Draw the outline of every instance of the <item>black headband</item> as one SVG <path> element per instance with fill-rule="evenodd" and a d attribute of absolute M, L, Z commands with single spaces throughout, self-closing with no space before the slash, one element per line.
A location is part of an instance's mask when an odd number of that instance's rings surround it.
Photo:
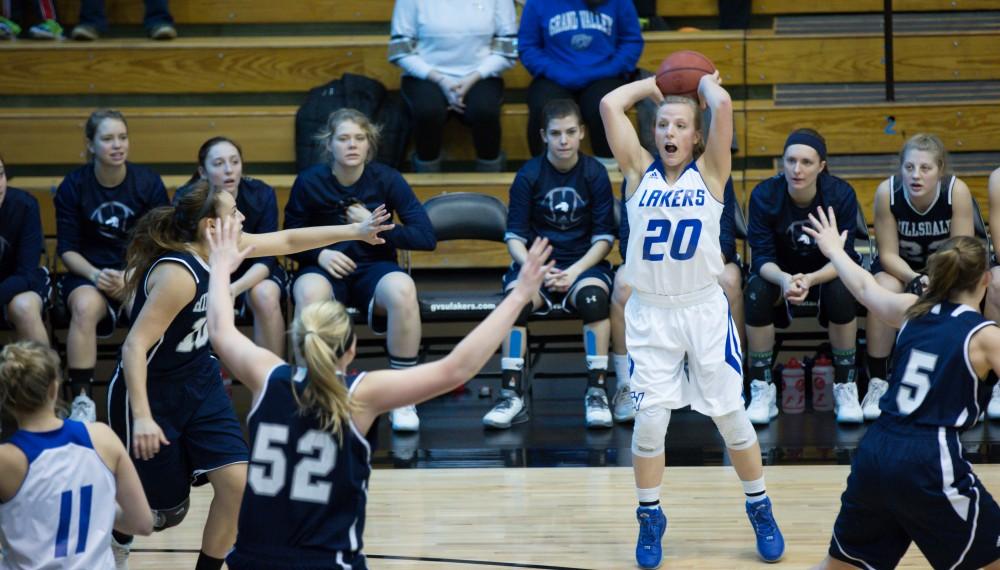
<path fill-rule="evenodd" d="M 794 132 L 788 136 L 783 147 L 786 151 L 788 147 L 795 144 L 800 144 L 808 146 L 814 149 L 819 154 L 820 160 L 826 160 L 827 154 L 826 144 L 819 137 L 803 132 Z"/>

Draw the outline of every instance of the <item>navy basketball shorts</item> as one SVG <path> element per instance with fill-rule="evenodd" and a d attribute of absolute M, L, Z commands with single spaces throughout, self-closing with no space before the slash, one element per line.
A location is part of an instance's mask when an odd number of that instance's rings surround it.
<path fill-rule="evenodd" d="M 545 315 L 557 307 L 562 307 L 569 310 L 573 307 L 571 302 L 582 281 L 592 278 L 600 280 L 607 288 L 610 296 L 613 289 L 614 272 L 609 262 L 603 261 L 582 272 L 566 292 L 559 292 L 548 290 L 544 286 L 539 290 L 543 301 L 543 306 L 534 314 Z M 520 270 L 520 264 L 512 263 L 502 278 L 503 292 L 509 290 L 515 283 Z M 569 267 L 570 263 L 557 263 L 555 268 L 562 269 Z"/>
<path fill-rule="evenodd" d="M 52 288 L 49 272 L 47 268 L 43 267 L 38 267 L 31 286 L 15 293 L 14 297 L 26 292 L 35 292 L 42 300 L 41 314 L 44 321 L 45 312 L 50 304 Z M 0 325 L 5 328 L 13 328 L 9 320 L 8 311 L 8 305 L 5 305 L 0 308 Z"/>
<path fill-rule="evenodd" d="M 896 567 L 912 540 L 934 568 L 980 568 L 1000 558 L 1000 508 L 964 459 L 957 431 L 951 428 L 938 428 L 904 424 L 884 413 L 882 418 L 868 429 L 854 457 L 840 512 L 836 520 L 829 550 L 832 557 L 860 568 L 887 569 Z"/>
<path fill-rule="evenodd" d="M 148 400 L 155 420 L 171 444 L 161 446 L 160 451 L 150 460 L 132 458 L 152 509 L 167 509 L 176 507 L 189 497 L 190 487 L 206 484 L 208 472 L 233 464 L 249 462 L 249 452 L 240 424 L 222 384 L 218 362 L 214 357 L 203 366 L 167 377 L 150 375 L 147 381 Z M 109 424 L 119 436 L 132 456 L 130 433 L 133 424 L 125 380 L 120 363 L 108 389 Z"/>
<path fill-rule="evenodd" d="M 374 334 L 384 335 L 387 331 L 387 318 L 383 315 L 376 315 L 374 299 L 376 287 L 381 279 L 390 273 L 399 272 L 405 273 L 395 261 L 375 261 L 374 262 L 358 263 L 355 271 L 343 279 L 337 279 L 324 269 L 318 266 L 313 265 L 302 267 L 297 273 L 296 279 L 306 274 L 317 274 L 326 278 L 333 290 L 333 298 L 345 305 L 367 313 L 369 326 Z"/>
<path fill-rule="evenodd" d="M 106 338 L 113 335 L 119 319 L 127 317 L 122 310 L 121 304 L 101 291 L 89 280 L 74 274 L 65 274 L 58 280 L 58 294 L 69 311 L 69 297 L 74 290 L 82 286 L 90 286 L 100 293 L 107 305 L 107 315 L 98 323 L 96 334 L 97 338 Z"/>

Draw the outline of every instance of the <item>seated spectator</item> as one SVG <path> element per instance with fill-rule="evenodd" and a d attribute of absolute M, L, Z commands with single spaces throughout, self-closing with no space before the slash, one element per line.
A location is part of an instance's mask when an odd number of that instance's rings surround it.
<path fill-rule="evenodd" d="M 948 173 L 948 157 L 943 142 L 935 135 L 917 134 L 906 141 L 900 152 L 900 172 L 881 182 L 876 191 L 874 203 L 874 226 L 879 255 L 873 262 L 871 271 L 879 285 L 893 292 L 909 291 L 919 294 L 927 284 L 926 267 L 928 259 L 948 238 L 961 235 L 972 236 L 974 232 L 972 196 L 968 187 L 963 181 Z M 862 406 L 866 420 L 873 420 L 880 416 L 879 400 L 888 389 L 889 359 L 895 343 L 896 329 L 870 314 L 866 320 L 867 360 L 870 382 Z"/>
<path fill-rule="evenodd" d="M 572 98 L 579 104 L 595 157 L 607 166 L 614 164 L 599 111 L 599 103 L 603 96 L 626 82 L 629 75 L 634 72 L 643 47 L 638 17 L 632 0 L 530 0 L 525 4 L 518 36 L 518 50 L 522 63 L 533 77 L 527 96 L 529 114 L 527 132 L 529 147 L 533 156 L 539 156 L 545 148 L 536 134 L 543 128 L 542 111 L 546 103 L 553 99 Z"/>
<path fill-rule="evenodd" d="M 477 2 L 462 0 L 397 0 L 392 18 L 389 60 L 403 68 L 401 91 L 413 117 L 416 149 L 412 161 L 416 172 L 439 172 L 441 165 L 442 131 L 450 115 L 455 115 L 471 129 L 476 155 L 476 171 L 500 172 L 505 162 L 500 148 L 501 136 L 500 116 L 503 97 L 504 83 L 500 75 L 516 63 L 517 22 L 512 0 L 488 0 Z"/>
<path fill-rule="evenodd" d="M 0 310 L 0 321 L 13 328 L 18 339 L 31 340 L 46 346 L 50 345 L 43 317 L 43 311 L 49 300 L 50 285 L 48 271 L 39 264 L 44 245 L 39 205 L 35 197 L 27 192 L 8 186 L 5 161 L 0 156 Z"/>
<path fill-rule="evenodd" d="M 28 36 L 33 39 L 48 40 L 64 40 L 63 27 L 58 23 L 55 6 L 52 0 L 36 0 L 35 4 L 38 18 L 42 20 L 28 29 Z M 0 40 L 12 40 L 18 37 L 21 32 L 21 28 L 14 20 L 18 19 L 12 10 L 12 0 L 3 0 L 3 14 L 0 17 Z M 24 10 L 29 2 L 22 0 L 20 4 L 21 12 L 20 16 L 24 17 Z"/>
<path fill-rule="evenodd" d="M 748 210 L 748 240 L 751 250 L 751 275 L 744 291 L 748 343 L 751 398 L 748 414 L 754 424 L 766 424 L 777 415 L 776 392 L 772 377 L 775 326 L 787 327 L 790 322 L 792 306 L 808 302 L 819 304 L 819 323 L 829 328 L 835 371 L 834 397 L 837 422 L 858 423 L 863 421 L 855 378 L 855 348 L 857 325 L 855 300 L 837 276 L 836 271 L 819 250 L 814 239 L 802 230 L 808 225 L 808 215 L 820 207 L 834 207 L 839 227 L 851 238 L 855 231 L 857 215 L 857 197 L 849 183 L 830 174 L 827 169 L 825 139 L 812 129 L 796 129 L 786 139 L 783 156 L 783 172 L 758 184 L 751 193 Z M 853 247 L 853 239 L 848 240 L 844 249 L 860 260 Z"/>
<path fill-rule="evenodd" d="M 606 388 L 610 327 L 608 310 L 612 278 L 611 265 L 605 260 L 614 241 L 613 195 L 606 170 L 599 162 L 579 151 L 585 130 L 579 108 L 571 99 L 549 101 L 543 112 L 543 130 L 540 134 L 546 146 L 546 154 L 529 160 L 518 172 L 510 189 L 506 241 L 513 263 L 503 279 L 505 295 L 516 287 L 519 269 L 528 255 L 528 246 L 538 237 L 547 238 L 552 246 L 552 258 L 557 263 L 546 277 L 542 288 L 524 309 L 502 346 L 502 384 L 499 400 L 482 420 L 487 427 L 504 429 L 529 419 L 524 400 L 523 374 L 527 344 L 526 324 L 532 312 L 550 310 L 556 304 L 571 307 L 582 318 L 586 362 L 589 378 L 585 398 L 585 423 L 588 428 L 611 427 L 612 421 Z"/>
<path fill-rule="evenodd" d="M 720 227 L 720 244 L 725 264 L 718 280 L 727 298 L 741 348 L 746 346 L 744 314 L 742 262 L 737 253 L 735 237 L 736 233 L 736 208 L 740 208 L 731 176 L 727 181 L 724 192 L 724 205 Z M 615 274 L 610 313 L 612 360 L 617 380 L 617 386 L 612 404 L 615 422 L 626 422 L 634 419 L 635 409 L 631 398 L 629 382 L 629 364 L 625 334 L 625 306 L 633 290 L 621 270 L 622 265 Z M 629 235 L 628 217 L 622 214 L 619 232 L 619 247 L 622 260 L 626 259 L 626 252 Z M 622 213 L 626 209 L 623 202 Z"/>
<path fill-rule="evenodd" d="M 212 137 L 199 148 L 197 172 L 187 185 L 177 190 L 174 197 L 174 204 L 191 189 L 191 184 L 199 179 L 206 180 L 214 191 L 224 190 L 235 197 L 237 208 L 244 217 L 243 231 L 254 234 L 278 232 L 278 211 L 275 190 L 263 181 L 243 176 L 243 159 L 241 147 L 234 141 L 225 137 Z M 283 358 L 285 347 L 285 326 L 282 308 L 284 304 L 287 281 L 286 273 L 275 257 L 248 258 L 232 276 L 231 291 L 236 304 L 236 313 L 242 317 L 249 308 L 254 318 L 254 339 L 256 344 Z"/>
<path fill-rule="evenodd" d="M 436 239 L 429 218 L 408 184 L 398 171 L 374 161 L 379 131 L 362 112 L 347 108 L 332 113 L 320 135 L 331 162 L 314 166 L 298 174 L 285 209 L 285 228 L 296 228 L 359 222 L 369 217 L 370 211 L 382 204 L 403 223 L 382 234 L 386 243 L 377 246 L 353 241 L 291 255 L 300 264 L 292 286 L 296 317 L 308 304 L 333 298 L 366 314 L 373 333 L 387 335 L 387 348 L 390 367 L 400 369 L 417 365 L 421 336 L 420 311 L 414 281 L 397 263 L 397 249 L 434 250 Z M 394 430 L 410 432 L 419 430 L 419 418 L 414 405 L 392 410 L 389 417 Z"/>
<path fill-rule="evenodd" d="M 69 384 L 74 397 L 70 419 L 93 422 L 96 417 L 96 408 L 90 395 L 97 355 L 96 339 L 113 335 L 124 300 L 124 273 L 126 248 L 135 225 L 146 212 L 169 203 L 165 187 L 159 175 L 148 168 L 128 162 L 129 140 L 126 119 L 119 111 L 99 110 L 91 114 L 85 125 L 88 163 L 68 174 L 59 185 L 54 201 L 57 219 L 57 252 L 69 272 L 58 281 L 59 294 L 71 314 L 66 342 Z"/>
<path fill-rule="evenodd" d="M 108 24 L 105 12 L 105 0 L 81 0 L 79 24 L 74 27 L 71 33 L 72 39 L 82 41 L 93 41 L 99 38 L 101 33 L 106 33 L 108 29 Z M 156 40 L 169 40 L 177 37 L 177 31 L 168 7 L 168 0 L 144 0 L 145 12 L 143 24 L 150 38 Z"/>
<path fill-rule="evenodd" d="M 1000 272 L 995 251 L 993 251 L 991 261 L 991 269 L 992 279 L 987 291 L 984 315 L 989 319 L 1000 322 Z M 989 223 L 991 234 L 996 235 L 1000 226 L 1000 168 L 996 168 L 990 175 L 988 179 Z M 991 419 L 1000 419 L 1000 383 L 994 383 L 990 400 L 987 409 L 987 416 Z"/>

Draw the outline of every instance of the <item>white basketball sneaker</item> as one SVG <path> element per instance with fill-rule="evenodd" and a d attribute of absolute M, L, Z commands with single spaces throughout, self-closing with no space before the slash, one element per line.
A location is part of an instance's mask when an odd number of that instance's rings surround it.
<path fill-rule="evenodd" d="M 862 408 L 859 401 L 856 383 L 852 382 L 834 383 L 834 392 L 836 421 L 839 423 L 863 423 L 864 415 Z"/>
<path fill-rule="evenodd" d="M 1000 383 L 993 386 L 991 398 L 988 405 L 986 414 L 989 419 L 993 420 L 1000 419 Z"/>
<path fill-rule="evenodd" d="M 756 425 L 766 425 L 777 415 L 776 396 L 776 389 L 773 385 L 761 380 L 755 380 L 750 383 L 751 397 L 751 402 L 747 409 L 747 413 L 752 423 Z"/>
<path fill-rule="evenodd" d="M 888 389 L 888 382 L 878 378 L 872 378 L 869 383 L 868 390 L 862 404 L 864 420 L 877 420 L 881 413 L 879 405 L 879 401 Z"/>
<path fill-rule="evenodd" d="M 501 389 L 499 398 L 497 402 L 493 407 L 483 418 L 484 425 L 491 428 L 500 429 L 505 429 L 510 428 L 512 424 L 525 422 L 529 420 L 528 412 L 525 406 L 523 398 L 514 391 L 506 389 Z"/>
<path fill-rule="evenodd" d="M 85 394 L 82 393 L 75 397 L 71 404 L 71 411 L 68 419 L 86 423 L 94 423 L 96 420 L 96 406 L 93 400 Z"/>
<path fill-rule="evenodd" d="M 608 401 L 607 394 L 604 389 L 596 387 L 589 387 L 585 396 L 585 423 L 587 428 L 606 428 L 612 426 L 612 416 Z"/>
<path fill-rule="evenodd" d="M 128 561 L 131 545 L 131 543 L 123 544 L 119 543 L 112 535 L 111 542 L 111 548 L 115 564 L 115 570 L 128 570 Z"/>
<path fill-rule="evenodd" d="M 402 432 L 417 432 L 420 424 L 415 405 L 410 405 L 394 409 L 390 413 L 390 421 L 393 431 Z"/>
<path fill-rule="evenodd" d="M 630 386 L 626 383 L 619 381 L 618 387 L 612 401 L 613 417 L 615 422 L 622 423 L 633 421 L 635 416 L 635 407 L 631 395 Z"/>

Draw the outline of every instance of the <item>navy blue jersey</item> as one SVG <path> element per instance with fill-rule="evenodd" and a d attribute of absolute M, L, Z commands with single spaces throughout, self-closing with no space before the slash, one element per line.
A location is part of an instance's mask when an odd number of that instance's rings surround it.
<path fill-rule="evenodd" d="M 118 186 L 111 188 L 104 187 L 97 180 L 93 163 L 89 163 L 68 174 L 59 185 L 55 199 L 57 218 L 57 253 L 62 255 L 69 251 L 77 252 L 97 268 L 123 269 L 125 265 L 125 253 L 132 232 L 138 220 L 151 209 L 169 204 L 167 193 L 160 176 L 148 168 L 128 162 L 126 177 Z"/>
<path fill-rule="evenodd" d="M 854 248 L 853 238 L 857 222 L 858 203 L 854 189 L 846 181 L 822 171 L 817 180 L 817 192 L 811 203 L 804 207 L 796 206 L 789 193 L 786 178 L 781 173 L 759 183 L 751 193 L 748 209 L 748 241 L 752 254 L 751 273 L 758 275 L 762 266 L 770 262 L 775 263 L 786 273 L 808 273 L 818 270 L 828 263 L 813 239 L 802 230 L 809 225 L 808 214 L 816 212 L 817 208 L 834 207 L 838 228 L 842 231 L 847 231 L 848 238 L 845 249 L 854 260 L 861 260 Z"/>
<path fill-rule="evenodd" d="M 942 301 L 924 316 L 904 322 L 896 340 L 895 361 L 889 389 L 879 402 L 884 415 L 893 416 L 905 422 L 928 426 L 966 428 L 972 426 L 981 414 L 976 393 L 980 389 L 979 381 L 968 358 L 968 344 L 973 334 L 984 327 L 996 324 L 971 307 Z"/>
<path fill-rule="evenodd" d="M 429 217 L 410 187 L 398 171 L 376 162 L 366 164 L 362 176 L 351 186 L 344 186 L 335 177 L 329 164 L 316 165 L 300 173 L 294 182 L 285 210 L 284 224 L 287 229 L 328 225 L 347 224 L 346 209 L 352 199 L 358 200 L 370 211 L 383 204 L 398 219 L 395 229 L 381 234 L 387 243 L 374 245 L 359 241 L 344 242 L 295 254 L 290 257 L 304 265 L 317 265 L 319 253 L 324 249 L 340 250 L 357 263 L 377 261 L 396 261 L 396 249 L 431 251 L 436 247 L 436 239 Z"/>
<path fill-rule="evenodd" d="M 164 263 L 176 263 L 187 269 L 194 280 L 196 287 L 195 296 L 175 317 L 159 340 L 150 350 L 147 356 L 147 375 L 152 380 L 156 375 L 174 377 L 181 376 L 185 373 L 200 369 L 212 356 L 208 340 L 206 315 L 209 277 L 209 267 L 201 258 L 191 252 L 173 252 L 160 256 L 147 270 L 140 287 L 137 288 L 130 318 L 131 322 L 135 323 L 147 299 L 148 292 L 146 288 L 149 276 L 156 267 Z"/>
<path fill-rule="evenodd" d="M 733 181 L 731 177 L 727 180 L 724 190 L 724 206 L 722 216 L 720 220 L 720 248 L 726 263 L 736 263 L 737 257 L 735 238 L 735 230 L 736 220 L 735 216 L 736 208 L 740 207 L 737 202 Z M 619 250 L 622 260 L 626 259 L 626 255 L 629 233 L 628 216 L 622 215 L 619 230 Z M 622 211 L 625 212 L 625 181 L 623 181 L 621 189 L 622 197 Z"/>
<path fill-rule="evenodd" d="M 911 203 L 901 178 L 893 175 L 890 179 L 890 211 L 896 220 L 899 246 L 899 256 L 915 271 L 922 272 L 926 265 L 928 257 L 938 249 L 942 243 L 950 237 L 952 214 L 952 192 L 955 180 L 954 176 L 947 177 L 939 182 L 934 200 L 929 208 L 923 212 L 918 212 Z"/>
<path fill-rule="evenodd" d="M 293 560 L 304 566 L 325 564 L 333 568 L 340 568 L 334 563 L 337 553 L 359 553 L 362 548 L 368 481 L 371 471 L 371 447 L 352 422 L 343 428 L 341 441 L 320 427 L 320 422 L 314 414 L 301 412 L 292 390 L 301 396 L 309 380 L 306 370 L 283 364 L 271 370 L 260 398 L 247 417 L 252 450 L 247 483 L 240 512 L 235 553 L 241 557 L 252 557 L 260 567 L 281 567 L 281 563 Z M 364 374 L 345 380 L 350 391 L 359 384 Z"/>
<path fill-rule="evenodd" d="M 36 198 L 27 192 L 9 186 L 0 204 L 0 307 L 4 307 L 18 294 L 25 291 L 35 290 L 41 285 L 38 281 L 41 274 L 38 269 L 44 245 L 39 208 Z"/>
<path fill-rule="evenodd" d="M 237 208 L 244 217 L 243 228 L 244 232 L 255 234 L 269 233 L 278 231 L 278 212 L 276 194 L 272 187 L 260 180 L 244 176 L 239 183 L 236 199 Z M 277 266 L 277 261 L 274 256 L 250 258 L 244 261 L 232 276 L 233 281 L 239 278 L 253 265 L 259 263 L 266 265 L 272 273 Z M 191 191 L 193 185 L 189 184 L 177 189 L 173 199 L 175 206 L 179 198 Z"/>
<path fill-rule="evenodd" d="M 584 256 L 592 245 L 598 241 L 614 242 L 615 228 L 612 191 L 606 169 L 601 163 L 589 155 L 580 154 L 577 163 L 567 172 L 557 171 L 544 154 L 530 160 L 519 170 L 509 191 L 509 209 L 505 239 L 522 241 L 529 246 L 536 237 L 547 237 L 553 248 L 552 259 L 563 265 L 572 264 Z"/>

